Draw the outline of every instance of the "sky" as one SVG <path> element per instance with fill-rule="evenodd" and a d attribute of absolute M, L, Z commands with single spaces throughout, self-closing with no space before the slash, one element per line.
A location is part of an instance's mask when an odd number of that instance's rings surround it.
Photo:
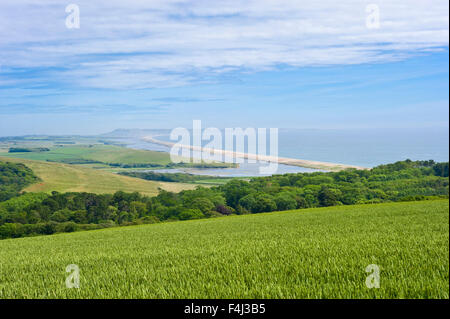
<path fill-rule="evenodd" d="M 201 120 L 205 127 L 350 128 L 407 128 L 448 127 L 449 79 L 449 5 L 447 0 L 334 1 L 252 0 L 241 1 L 129 0 L 64 1 L 58 0 L 0 0 L 0 136 L 32 134 L 98 134 L 121 128 L 157 128 L 192 127 L 192 120 Z M 79 10 L 79 25 L 76 25 L 75 12 L 71 3 Z"/>

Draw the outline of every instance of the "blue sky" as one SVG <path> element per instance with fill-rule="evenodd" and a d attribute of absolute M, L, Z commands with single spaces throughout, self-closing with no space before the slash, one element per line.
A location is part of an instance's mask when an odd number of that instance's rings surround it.
<path fill-rule="evenodd" d="M 448 35 L 448 1 L 340 1 L 324 1 L 312 4 L 308 1 L 171 1 L 73 1 L 80 7 L 80 28 L 68 29 L 65 24 L 67 4 L 57 0 L 43 0 L 37 5 L 32 0 L 18 0 L 7 4 L 0 2 L 0 136 L 30 134 L 90 134 L 106 132 L 118 128 L 172 128 L 177 126 L 190 127 L 193 119 L 201 119 L 205 126 L 226 127 L 331 128 L 448 127 L 449 74 Z M 379 5 L 380 28 L 368 29 L 366 6 L 369 2 Z"/>

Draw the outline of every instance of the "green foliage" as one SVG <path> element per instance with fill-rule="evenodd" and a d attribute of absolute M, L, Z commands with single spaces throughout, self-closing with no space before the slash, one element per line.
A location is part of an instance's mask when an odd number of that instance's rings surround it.
<path fill-rule="evenodd" d="M 433 166 L 434 174 L 437 176 L 445 177 L 449 177 L 449 164 L 448 162 L 446 163 L 437 163 L 437 164 Z"/>
<path fill-rule="evenodd" d="M 182 220 L 199 219 L 205 217 L 205 216 L 201 210 L 199 209 L 183 209 L 179 215 L 179 219 Z"/>
<path fill-rule="evenodd" d="M 279 210 L 292 210 L 297 208 L 298 204 L 295 197 L 292 193 L 286 192 L 282 192 L 278 194 L 277 194 L 275 198 L 276 206 Z"/>
<path fill-rule="evenodd" d="M 196 175 L 184 173 L 169 173 L 147 172 L 119 172 L 120 175 L 128 176 L 133 177 L 140 178 L 146 180 L 160 181 L 167 182 L 176 182 L 185 183 L 201 181 L 214 180 L 228 180 L 231 178 L 202 175 Z"/>
<path fill-rule="evenodd" d="M 31 169 L 22 164 L 6 162 L 0 162 L 0 202 L 7 200 L 18 195 L 21 190 L 25 187 L 40 180 L 34 175 Z"/>
<path fill-rule="evenodd" d="M 15 147 L 17 148 L 9 148 L 9 153 L 19 153 L 36 152 L 47 152 L 51 150 L 48 148 L 21 148 Z"/>
<path fill-rule="evenodd" d="M 156 298 L 231 299 L 311 298 L 380 299 L 449 298 L 449 212 L 448 200 L 332 207 L 181 222 L 112 229 L 0 241 L 0 298 L 8 299 L 37 298 L 55 299 L 76 298 L 96 299 L 111 298 L 152 299 Z M 80 289 L 66 289 L 66 266 L 73 263 L 80 267 Z M 366 266 L 376 264 L 380 269 L 380 289 L 366 288 Z M 73 228 L 74 224 L 66 223 L 65 228 Z M 6 225 L 12 229 L 20 226 Z"/>
<path fill-rule="evenodd" d="M 162 190 L 154 197 L 148 197 L 135 193 L 116 192 L 112 195 L 100 195 L 88 193 L 66 193 L 62 194 L 55 192 L 51 195 L 25 195 L 0 204 L 0 226 L 8 224 L 3 231 L 3 238 L 25 236 L 38 233 L 47 234 L 53 229 L 57 232 L 65 230 L 59 224 L 74 223 L 80 227 L 67 227 L 70 231 L 86 229 L 88 227 L 109 227 L 160 221 L 184 220 L 235 214 L 258 213 L 306 208 L 400 201 L 424 200 L 432 198 L 448 197 L 449 185 L 449 177 L 442 177 L 448 169 L 448 163 L 435 163 L 431 161 L 405 161 L 376 167 L 371 170 L 349 170 L 337 172 L 322 172 L 278 175 L 256 178 L 249 181 L 233 180 L 222 186 L 209 188 L 199 187 L 195 189 L 174 193 Z M 8 225 L 19 224 L 26 225 L 45 224 L 47 228 L 38 228 L 29 233 L 24 228 Z M 91 223 L 95 226 L 85 226 Z"/>
<path fill-rule="evenodd" d="M 336 190 L 329 189 L 328 187 L 322 187 L 319 193 L 318 194 L 318 198 L 320 206 L 326 207 L 329 206 L 334 206 L 338 204 L 339 202 L 337 198 L 338 198 Z"/>

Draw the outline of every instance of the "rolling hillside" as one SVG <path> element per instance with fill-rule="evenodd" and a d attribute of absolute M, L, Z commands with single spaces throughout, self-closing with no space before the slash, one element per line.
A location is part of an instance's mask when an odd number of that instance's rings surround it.
<path fill-rule="evenodd" d="M 67 234 L 4 240 L 0 241 L 0 298 L 449 298 L 449 204 L 448 200 L 345 206 L 239 216 L 116 228 Z M 80 289 L 69 289 L 65 287 L 66 267 L 70 264 L 77 264 L 80 270 Z M 366 288 L 366 266 L 376 264 L 380 269 L 380 288 Z"/>
<path fill-rule="evenodd" d="M 196 185 L 189 184 L 173 183 L 155 182 L 124 176 L 103 171 L 79 166 L 23 159 L 0 157 L 0 161 L 7 161 L 17 163 L 22 163 L 29 167 L 42 181 L 29 186 L 23 190 L 29 192 L 49 192 L 53 191 L 66 192 L 90 192 L 99 194 L 106 193 L 113 193 L 120 190 L 127 192 L 139 192 L 145 195 L 156 195 L 158 192 L 158 187 L 171 191 L 180 191 L 184 189 L 193 189 Z"/>

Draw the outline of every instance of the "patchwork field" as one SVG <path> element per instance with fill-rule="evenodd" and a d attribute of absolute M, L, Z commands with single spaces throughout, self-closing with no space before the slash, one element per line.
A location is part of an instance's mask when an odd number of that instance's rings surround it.
<path fill-rule="evenodd" d="M 263 214 L 258 214 L 200 220 L 125 227 L 59 235 L 4 240 L 0 241 L 0 298 L 312 298 L 449 298 L 449 200 L 332 207 Z M 80 289 L 65 287 L 66 267 L 71 263 L 80 267 Z M 366 288 L 366 268 L 371 263 L 380 267 L 380 288 Z"/>
<path fill-rule="evenodd" d="M 158 187 L 171 191 L 180 191 L 184 189 L 192 189 L 196 187 L 193 184 L 169 183 L 149 181 L 120 175 L 107 172 L 79 166 L 48 162 L 14 158 L 0 157 L 0 160 L 6 161 L 23 163 L 33 170 L 36 175 L 42 179 L 42 182 L 31 185 L 24 189 L 24 191 L 31 192 L 49 192 L 53 191 L 66 192 L 88 192 L 100 194 L 105 193 L 113 193 L 117 191 L 134 192 L 136 191 L 146 195 L 152 196 L 158 194 Z"/>
<path fill-rule="evenodd" d="M 56 147 L 50 147 L 50 151 L 44 152 L 1 153 L 2 156 L 34 160 L 47 161 L 67 161 L 86 160 L 97 161 L 105 163 L 136 164 L 134 163 L 145 164 L 156 164 L 165 165 L 170 163 L 170 157 L 168 153 L 142 150 L 136 150 L 118 146 L 97 144 L 95 145 L 83 145 Z"/>

